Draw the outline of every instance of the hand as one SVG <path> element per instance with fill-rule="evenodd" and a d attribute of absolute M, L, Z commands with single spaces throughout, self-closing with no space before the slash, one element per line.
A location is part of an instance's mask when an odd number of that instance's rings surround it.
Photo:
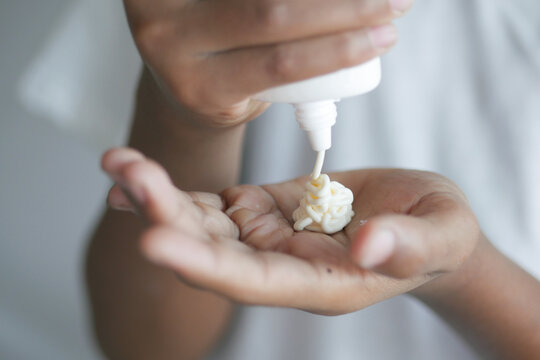
<path fill-rule="evenodd" d="M 479 234 L 478 225 L 462 192 L 449 180 L 432 173 L 402 170 L 362 170 L 331 174 L 331 178 L 350 188 L 356 196 L 353 206 L 356 215 L 344 230 L 330 236 L 306 231 L 293 232 L 291 215 L 304 189 L 305 178 L 267 186 L 239 186 L 228 189 L 220 195 L 205 193 L 186 193 L 175 188 L 161 167 L 134 150 L 119 148 L 110 151 L 103 156 L 103 168 L 117 183 L 109 192 L 108 201 L 113 208 L 137 211 L 149 222 L 149 230 L 142 236 L 141 249 L 149 259 L 178 273 L 181 279 L 194 286 L 213 291 L 243 303 L 297 308 L 320 314 L 339 314 L 351 312 L 416 288 L 440 275 L 458 269 L 475 247 Z"/>
<path fill-rule="evenodd" d="M 387 51 L 396 42 L 396 31 L 390 22 L 409 8 L 413 0 L 211 0 L 199 1 L 177 0 L 124 0 L 127 15 L 134 39 L 143 58 L 163 92 L 178 106 L 206 124 L 216 127 L 231 126 L 250 120 L 266 109 L 269 105 L 249 100 L 249 96 L 271 87 L 312 77 L 362 63 Z"/>

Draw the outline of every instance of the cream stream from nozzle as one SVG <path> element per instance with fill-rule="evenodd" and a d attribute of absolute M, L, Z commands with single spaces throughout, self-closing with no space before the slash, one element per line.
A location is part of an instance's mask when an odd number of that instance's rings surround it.
<path fill-rule="evenodd" d="M 317 155 L 313 171 L 311 175 L 311 180 L 316 180 L 321 174 L 325 156 L 325 150 L 324 150 L 317 152 Z"/>

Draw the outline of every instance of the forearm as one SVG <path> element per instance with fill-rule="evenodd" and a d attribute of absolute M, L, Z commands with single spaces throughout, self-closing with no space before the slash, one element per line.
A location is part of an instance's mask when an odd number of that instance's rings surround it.
<path fill-rule="evenodd" d="M 487 359 L 530 359 L 540 357 L 540 283 L 496 250 L 486 239 L 482 238 L 477 248 L 469 260 L 456 272 L 439 278 L 425 288 L 419 290 L 417 294 L 420 299 L 436 312 Z"/>
<path fill-rule="evenodd" d="M 149 73 L 145 71 L 142 76 L 137 96 L 137 103 L 135 115 L 129 142 L 130 146 L 139 150 L 165 167 L 175 184 L 181 189 L 214 192 L 218 192 L 237 183 L 241 164 L 242 143 L 245 125 L 239 125 L 232 127 L 212 127 L 205 124 L 204 119 L 198 119 L 191 113 L 177 106 L 171 101 L 167 100 Z"/>
<path fill-rule="evenodd" d="M 230 303 L 208 292 L 196 290 L 182 283 L 173 272 L 150 264 L 139 252 L 137 239 L 143 230 L 143 226 L 133 214 L 108 210 L 95 233 L 87 253 L 87 282 L 93 313 L 93 320 L 98 342 L 109 359 L 198 359 L 210 349 L 219 339 L 229 320 L 231 309 Z"/>
<path fill-rule="evenodd" d="M 231 315 L 232 305 L 222 298 L 208 292 L 196 290 L 184 284 L 170 271 L 152 265 L 140 254 L 137 241 L 144 228 L 141 219 L 129 213 L 121 213 L 110 210 L 105 214 L 92 239 L 87 256 L 87 281 L 92 305 L 95 328 L 101 347 L 111 359 L 193 359 L 201 357 L 219 338 L 225 328 Z M 217 192 L 236 183 L 238 178 L 243 130 L 242 126 L 229 129 L 208 129 L 185 117 L 179 109 L 173 109 L 161 94 L 147 73 L 142 76 L 137 97 L 137 106 L 129 144 L 165 166 L 176 185 L 184 189 L 193 189 Z"/>

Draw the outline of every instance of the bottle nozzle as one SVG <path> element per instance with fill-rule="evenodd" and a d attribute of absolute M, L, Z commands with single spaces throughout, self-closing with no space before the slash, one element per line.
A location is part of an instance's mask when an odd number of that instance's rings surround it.
<path fill-rule="evenodd" d="M 295 108 L 296 118 L 300 126 L 300 128 L 306 131 L 313 150 L 318 152 L 329 149 L 331 146 L 331 127 L 335 124 L 337 116 L 337 111 L 335 103 L 335 100 L 327 100 L 321 101 L 292 104 Z"/>

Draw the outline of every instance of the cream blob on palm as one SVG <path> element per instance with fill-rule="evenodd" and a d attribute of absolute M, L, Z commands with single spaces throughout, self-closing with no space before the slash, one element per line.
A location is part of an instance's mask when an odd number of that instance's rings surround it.
<path fill-rule="evenodd" d="M 332 234 L 342 230 L 351 220 L 354 215 L 354 211 L 352 210 L 353 194 L 350 190 L 338 182 L 330 180 L 329 176 L 325 174 L 320 174 L 319 176 L 311 178 L 306 184 L 306 190 L 301 198 L 299 207 L 293 212 L 294 228 L 296 231 L 307 230 Z"/>

